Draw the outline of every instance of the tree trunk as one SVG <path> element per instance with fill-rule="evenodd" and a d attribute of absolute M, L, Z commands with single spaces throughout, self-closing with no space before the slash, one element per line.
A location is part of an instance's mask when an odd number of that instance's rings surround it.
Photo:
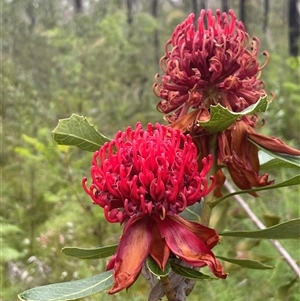
<path fill-rule="evenodd" d="M 294 56 L 298 56 L 299 52 L 299 48 L 300 30 L 299 25 L 300 27 L 299 17 L 299 13 L 297 9 L 297 0 L 289 0 L 289 17 L 288 15 L 289 23 L 289 51 L 290 55 Z"/>
<path fill-rule="evenodd" d="M 205 0 L 201 0 L 200 3 L 200 9 L 206 9 L 206 5 Z"/>
<path fill-rule="evenodd" d="M 78 14 L 76 13 L 81 13 L 82 11 L 82 0 L 74 0 L 75 13 Z"/>
<path fill-rule="evenodd" d="M 222 11 L 224 12 L 228 12 L 229 11 L 228 0 L 221 0 L 222 6 Z"/>
<path fill-rule="evenodd" d="M 240 0 L 240 19 L 244 24 L 245 28 L 246 26 L 246 19 L 245 21 L 246 17 L 245 4 L 246 0 Z"/>
<path fill-rule="evenodd" d="M 197 17 L 199 12 L 198 7 L 198 5 L 197 0 L 192 0 L 191 3 L 192 7 L 192 11 L 195 15 Z"/>
<path fill-rule="evenodd" d="M 264 16 L 263 27 L 263 31 L 265 34 L 268 26 L 268 22 L 269 8 L 269 0 L 264 0 Z"/>
<path fill-rule="evenodd" d="M 153 38 L 154 48 L 154 58 L 156 63 L 158 64 L 160 58 L 159 55 L 159 34 L 158 29 L 155 29 Z M 152 15 L 156 20 L 158 16 L 158 6 L 159 0 L 152 0 Z"/>
<path fill-rule="evenodd" d="M 131 25 L 133 21 L 133 11 L 132 13 L 133 1 L 135 0 L 128 0 L 126 1 L 127 7 L 127 21 L 129 25 Z"/>

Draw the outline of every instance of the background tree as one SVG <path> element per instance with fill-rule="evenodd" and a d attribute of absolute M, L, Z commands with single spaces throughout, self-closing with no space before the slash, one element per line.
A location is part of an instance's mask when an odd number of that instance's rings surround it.
<path fill-rule="evenodd" d="M 299 1 L 295 0 L 290 0 L 289 3 L 289 49 L 290 55 L 294 56 L 298 56 L 299 54 L 300 33 L 300 29 L 299 14 L 300 14 L 299 9 L 299 5 L 300 7 Z"/>

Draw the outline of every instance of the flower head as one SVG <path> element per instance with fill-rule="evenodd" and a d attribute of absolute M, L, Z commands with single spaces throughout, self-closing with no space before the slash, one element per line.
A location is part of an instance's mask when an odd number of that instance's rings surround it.
<path fill-rule="evenodd" d="M 189 109 L 209 109 L 210 105 L 220 104 L 235 112 L 241 111 L 258 100 L 262 96 L 266 94 L 263 89 L 264 85 L 259 79 L 260 70 L 265 66 L 259 67 L 257 56 L 259 47 L 259 41 L 256 37 L 252 39 L 252 44 L 242 22 L 236 20 L 235 13 L 231 9 L 228 15 L 217 10 L 215 17 L 210 10 L 201 10 L 196 31 L 194 24 L 194 14 L 190 15 L 183 23 L 177 26 L 171 38 L 166 44 L 166 52 L 161 61 L 161 67 L 164 73 L 160 82 L 154 83 L 154 93 L 162 99 L 157 106 L 158 110 L 166 114 L 166 119 L 171 123 L 187 114 Z M 208 23 L 205 27 L 205 18 Z"/>
<path fill-rule="evenodd" d="M 161 67 L 164 73 L 159 83 L 158 78 L 154 86 L 154 93 L 162 99 L 157 106 L 158 110 L 165 113 L 165 119 L 169 122 L 171 127 L 185 133 L 189 133 L 197 147 L 200 168 L 202 165 L 201 160 L 208 155 L 215 135 L 198 125 L 198 121 L 209 121 L 211 117 L 210 106 L 219 104 L 233 112 L 240 112 L 257 101 L 266 94 L 263 82 L 259 80 L 260 72 L 266 64 L 259 66 L 258 59 L 259 40 L 254 37 L 250 47 L 250 38 L 245 29 L 243 23 L 237 20 L 234 13 L 231 9 L 228 15 L 217 10 L 215 17 L 210 10 L 201 10 L 196 29 L 194 25 L 194 15 L 192 14 L 181 24 L 177 26 L 171 38 L 166 44 L 166 52 L 161 61 Z M 221 196 L 221 189 L 224 183 L 225 177 L 220 166 L 226 166 L 234 182 L 239 188 L 244 189 L 269 185 L 274 182 L 268 180 L 268 174 L 259 175 L 259 169 L 258 148 L 250 140 L 255 142 L 272 151 L 285 153 L 291 155 L 300 155 L 299 151 L 290 148 L 278 139 L 261 135 L 255 132 L 254 128 L 257 122 L 257 115 L 243 116 L 222 132 L 217 133 L 217 141 L 215 146 L 216 154 L 220 168 L 216 174 L 216 186 L 214 192 L 215 196 Z"/>
<path fill-rule="evenodd" d="M 161 269 L 164 269 L 171 252 L 192 266 L 200 266 L 208 265 L 215 275 L 222 278 L 226 277 L 220 264 L 216 259 L 210 249 L 218 243 L 219 237 L 214 230 L 203 226 L 197 223 L 187 221 L 178 215 L 187 207 L 202 199 L 200 198 L 210 192 L 214 185 L 208 185 L 206 176 L 212 165 L 211 155 L 203 159 L 203 168 L 199 173 L 197 161 L 197 149 L 189 135 L 185 136 L 177 130 L 157 124 L 154 128 L 150 123 L 145 131 L 139 122 L 134 130 L 129 126 L 125 132 L 118 132 L 112 141 L 103 145 L 94 155 L 91 168 L 92 184 L 88 188 L 86 184 L 87 179 L 83 178 L 83 186 L 86 192 L 92 197 L 93 201 L 104 209 L 106 219 L 110 222 L 126 223 L 121 240 L 115 255 L 108 264 L 108 269 L 114 269 L 114 284 L 108 293 L 114 293 L 131 285 L 137 278 L 144 262 L 148 255 L 154 259 Z"/>

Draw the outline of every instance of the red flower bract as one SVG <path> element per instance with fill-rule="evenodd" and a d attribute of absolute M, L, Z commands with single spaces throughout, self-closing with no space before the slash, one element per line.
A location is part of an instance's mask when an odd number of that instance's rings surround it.
<path fill-rule="evenodd" d="M 233 10 L 229 11 L 230 19 L 227 14 L 216 10 L 216 16 L 213 16 L 211 10 L 202 10 L 198 22 L 198 29 L 195 31 L 194 20 L 194 14 L 190 15 L 183 23 L 177 26 L 171 38 L 166 44 L 166 52 L 161 61 L 161 67 L 164 73 L 160 84 L 158 81 L 154 84 L 154 93 L 162 99 L 157 106 L 158 110 L 167 114 L 166 118 L 169 122 L 173 122 L 187 114 L 190 107 L 195 109 L 204 108 L 209 109 L 210 105 L 220 104 L 235 112 L 240 112 L 266 94 L 263 89 L 264 85 L 258 78 L 259 72 L 263 67 L 259 67 L 257 58 L 259 43 L 257 38 L 252 38 L 252 47 L 250 47 L 250 39 L 244 28 L 243 22 L 237 21 Z M 207 30 L 205 26 L 205 17 L 207 21 Z"/>
<path fill-rule="evenodd" d="M 114 285 L 107 293 L 114 293 L 131 285 L 138 277 L 145 259 L 149 255 L 154 259 L 161 269 L 164 269 L 171 251 L 190 265 L 200 267 L 207 265 L 215 275 L 222 278 L 227 277 L 220 264 L 216 259 L 210 249 L 218 243 L 219 238 L 215 230 L 208 228 L 197 223 L 187 221 L 178 215 L 188 206 L 192 205 L 212 190 L 215 181 L 209 186 L 205 177 L 212 166 L 212 159 L 210 155 L 202 160 L 203 168 L 201 172 L 198 171 L 197 156 L 197 149 L 189 135 L 185 136 L 177 130 L 157 124 L 154 128 L 150 123 L 145 131 L 139 122 L 134 131 L 129 126 L 125 132 L 118 132 L 112 141 L 103 145 L 94 155 L 91 169 L 92 183 L 88 189 L 86 185 L 87 178 L 83 178 L 83 186 L 86 192 L 92 197 L 93 201 L 104 209 L 106 219 L 110 222 L 126 222 L 121 240 L 115 255 L 108 264 L 108 269 L 114 269 Z"/>

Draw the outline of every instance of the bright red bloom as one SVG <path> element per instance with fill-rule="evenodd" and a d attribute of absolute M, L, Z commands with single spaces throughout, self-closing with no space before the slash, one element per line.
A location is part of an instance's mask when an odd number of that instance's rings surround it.
<path fill-rule="evenodd" d="M 166 52 L 161 61 L 161 67 L 164 73 L 160 84 L 158 80 L 154 85 L 154 93 L 162 99 L 157 106 L 158 110 L 167 114 L 166 119 L 171 123 L 182 117 L 188 113 L 189 108 L 198 109 L 209 109 L 211 105 L 215 105 L 219 103 L 232 111 L 239 112 L 257 101 L 260 97 L 265 95 L 264 84 L 258 79 L 260 71 L 263 67 L 259 67 L 257 56 L 259 45 L 259 40 L 253 37 L 251 45 L 249 36 L 245 30 L 242 22 L 236 20 L 236 16 L 232 10 L 229 11 L 230 19 L 227 14 L 216 10 L 216 16 L 213 16 L 211 10 L 202 10 L 199 17 L 196 31 L 194 24 L 194 14 L 190 15 L 183 23 L 177 26 L 171 38 L 166 44 Z M 207 20 L 207 28 L 205 28 L 205 16 Z"/>
<path fill-rule="evenodd" d="M 187 221 L 178 215 L 188 206 L 192 205 L 212 190 L 214 182 L 209 186 L 205 177 L 212 166 L 212 157 L 208 156 L 202 160 L 203 166 L 202 172 L 198 172 L 197 155 L 197 149 L 189 135 L 185 136 L 177 130 L 157 124 L 154 128 L 150 123 L 145 131 L 139 122 L 133 131 L 129 126 L 125 132 L 118 132 L 112 141 L 103 145 L 94 155 L 91 169 L 92 183 L 90 187 L 85 186 L 87 179 L 83 178 L 83 187 L 96 203 L 104 209 L 106 219 L 110 222 L 126 222 L 118 249 L 108 265 L 107 269 L 114 269 L 114 286 L 107 292 L 112 294 L 130 286 L 137 278 L 148 255 L 154 259 L 161 269 L 164 269 L 171 252 L 192 266 L 199 267 L 207 265 L 217 277 L 225 278 L 226 274 L 210 249 L 218 243 L 219 238 L 215 230 L 206 227 L 194 222 Z"/>

